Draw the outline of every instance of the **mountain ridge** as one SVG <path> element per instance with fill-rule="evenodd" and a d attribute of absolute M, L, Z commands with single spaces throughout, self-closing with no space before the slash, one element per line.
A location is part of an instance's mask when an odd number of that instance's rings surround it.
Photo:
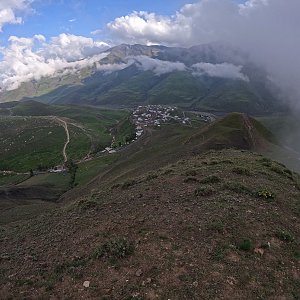
<path fill-rule="evenodd" d="M 11 100 L 31 99 L 47 103 L 70 103 L 100 105 L 133 106 L 140 104 L 167 104 L 171 103 L 178 106 L 217 111 L 236 111 L 261 114 L 287 109 L 274 95 L 275 90 L 264 71 L 251 63 L 245 54 L 234 49 L 216 44 L 201 45 L 188 48 L 173 48 L 162 46 L 129 45 L 123 44 L 104 51 L 106 56 L 89 68 L 81 69 L 78 73 L 51 78 L 43 78 L 39 81 L 22 84 L 20 89 L 0 94 L 0 102 Z M 197 63 L 201 63 L 202 68 L 215 68 L 207 72 L 224 72 L 224 68 L 235 68 L 234 72 L 247 75 L 248 81 L 237 78 L 227 78 L 228 74 L 220 76 L 214 75 L 209 75 L 203 71 L 199 75 L 195 75 Z M 236 69 L 240 64 L 241 70 Z M 217 68 L 223 68 L 221 71 Z"/>

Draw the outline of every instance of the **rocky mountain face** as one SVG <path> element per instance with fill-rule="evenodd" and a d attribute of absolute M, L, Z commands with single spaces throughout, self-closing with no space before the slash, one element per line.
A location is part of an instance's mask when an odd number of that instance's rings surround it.
<path fill-rule="evenodd" d="M 258 114 L 280 111 L 285 109 L 274 95 L 275 89 L 262 69 L 250 62 L 246 55 L 240 51 L 220 44 L 215 43 L 187 48 L 173 48 L 162 46 L 129 45 L 123 44 L 112 48 L 104 52 L 106 56 L 92 66 L 84 68 L 76 72 L 64 72 L 56 77 L 50 78 L 44 78 L 39 81 L 23 83 L 18 89 L 0 94 L 0 102 L 22 100 L 30 98 L 46 103 L 54 103 L 61 104 L 65 103 L 99 105 L 125 106 L 129 107 L 141 104 L 170 104 L 189 109 L 220 111 L 237 111 Z"/>

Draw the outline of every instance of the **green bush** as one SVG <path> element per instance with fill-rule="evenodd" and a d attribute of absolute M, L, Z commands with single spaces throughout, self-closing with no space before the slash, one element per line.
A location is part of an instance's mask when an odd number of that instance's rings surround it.
<path fill-rule="evenodd" d="M 201 180 L 200 179 L 200 183 L 205 184 L 213 184 L 221 182 L 221 180 L 218 176 L 214 175 L 211 175 L 207 177 Z"/>
<path fill-rule="evenodd" d="M 120 238 L 118 239 L 114 239 L 106 242 L 97 248 L 94 254 L 95 259 L 96 258 L 100 258 L 117 259 L 124 258 L 127 256 L 131 255 L 134 251 L 134 244 L 126 239 L 124 238 Z"/>
<path fill-rule="evenodd" d="M 224 223 L 220 221 L 215 221 L 211 223 L 208 227 L 209 230 L 218 232 L 219 233 L 223 233 L 224 229 Z"/>
<path fill-rule="evenodd" d="M 136 180 L 129 180 L 125 181 L 122 185 L 122 188 L 125 189 L 126 189 L 138 183 Z"/>
<path fill-rule="evenodd" d="M 146 180 L 147 181 L 157 178 L 158 178 L 158 175 L 154 173 L 151 173 L 147 175 Z"/>
<path fill-rule="evenodd" d="M 197 174 L 196 170 L 189 170 L 185 172 L 185 175 L 188 176 L 196 176 Z"/>
<path fill-rule="evenodd" d="M 259 198 L 262 198 L 270 200 L 275 199 L 275 193 L 274 193 L 268 189 L 266 188 L 264 188 L 260 190 L 256 193 Z"/>
<path fill-rule="evenodd" d="M 278 238 L 282 241 L 287 242 L 293 242 L 294 240 L 294 239 L 293 235 L 289 232 L 285 230 L 277 230 L 275 234 L 277 238 Z"/>
<path fill-rule="evenodd" d="M 184 183 L 193 183 L 198 182 L 198 179 L 194 177 L 188 177 L 184 179 Z"/>
<path fill-rule="evenodd" d="M 195 196 L 209 196 L 213 195 L 216 191 L 211 187 L 198 187 L 195 191 L 195 193 L 194 191 Z"/>
<path fill-rule="evenodd" d="M 97 202 L 94 200 L 87 200 L 83 199 L 79 201 L 77 205 L 78 205 L 78 207 L 84 210 L 87 210 L 96 208 L 98 206 L 98 202 Z"/>
<path fill-rule="evenodd" d="M 236 174 L 241 175 L 251 176 L 252 174 L 250 170 L 246 168 L 242 167 L 236 167 L 232 169 L 232 172 Z"/>
<path fill-rule="evenodd" d="M 253 249 L 253 244 L 251 240 L 249 239 L 244 239 L 243 241 L 239 242 L 237 246 L 239 250 L 245 251 L 249 251 Z"/>
<path fill-rule="evenodd" d="M 230 181 L 225 184 L 224 187 L 225 188 L 229 190 L 233 191 L 240 194 L 247 194 L 252 195 L 252 193 L 251 189 L 239 182 Z"/>

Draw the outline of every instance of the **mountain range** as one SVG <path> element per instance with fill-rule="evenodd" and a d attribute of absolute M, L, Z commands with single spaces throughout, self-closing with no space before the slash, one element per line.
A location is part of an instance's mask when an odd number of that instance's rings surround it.
<path fill-rule="evenodd" d="M 94 62 L 93 66 L 84 67 L 79 70 L 65 70 L 54 77 L 45 77 L 40 80 L 22 83 L 18 89 L 2 92 L 0 96 L 0 102 L 33 99 L 44 103 L 57 104 L 76 104 L 120 106 L 131 107 L 142 104 L 172 104 L 186 109 L 229 112 L 234 111 L 245 112 L 255 114 L 264 114 L 281 111 L 286 109 L 276 97 L 276 88 L 269 79 L 268 74 L 261 68 L 251 62 L 247 55 L 238 50 L 217 43 L 184 48 L 179 48 L 160 46 L 128 45 L 124 44 L 106 50 L 99 61 Z"/>

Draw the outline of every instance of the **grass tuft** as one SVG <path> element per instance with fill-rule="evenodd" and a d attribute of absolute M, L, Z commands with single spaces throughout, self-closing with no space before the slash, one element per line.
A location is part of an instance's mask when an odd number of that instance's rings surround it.
<path fill-rule="evenodd" d="M 294 239 L 293 235 L 289 232 L 285 230 L 277 230 L 275 234 L 275 236 L 279 239 L 284 242 L 293 242 L 294 240 Z"/>
<path fill-rule="evenodd" d="M 252 175 L 251 171 L 247 168 L 243 167 L 236 167 L 232 169 L 232 172 L 239 175 L 243 175 L 250 176 Z"/>
<path fill-rule="evenodd" d="M 242 194 L 247 194 L 252 195 L 252 193 L 251 189 L 239 182 L 231 181 L 224 184 L 224 188 L 237 193 Z"/>
<path fill-rule="evenodd" d="M 217 177 L 219 176 L 213 175 L 211 175 L 201 180 L 200 183 L 205 184 L 211 184 L 220 183 L 222 181 L 221 178 Z"/>
<path fill-rule="evenodd" d="M 194 191 L 195 196 L 210 196 L 216 193 L 216 190 L 211 187 L 198 187 L 195 191 L 195 193 Z"/>
<path fill-rule="evenodd" d="M 249 251 L 253 249 L 254 248 L 253 246 L 253 242 L 249 239 L 246 239 L 242 240 L 242 241 L 238 243 L 237 248 L 240 250 L 245 251 Z"/>
<path fill-rule="evenodd" d="M 271 200 L 275 199 L 275 193 L 268 189 L 266 188 L 264 188 L 256 192 L 257 197 L 266 199 Z"/>
<path fill-rule="evenodd" d="M 106 242 L 97 248 L 94 254 L 94 258 L 100 259 L 99 258 L 117 259 L 124 258 L 134 253 L 134 244 L 126 239 L 127 238 L 120 238 L 118 239 L 114 239 Z"/>
<path fill-rule="evenodd" d="M 127 189 L 132 186 L 136 185 L 138 182 L 135 180 L 129 180 L 125 181 L 122 185 L 123 190 L 124 189 Z"/>

